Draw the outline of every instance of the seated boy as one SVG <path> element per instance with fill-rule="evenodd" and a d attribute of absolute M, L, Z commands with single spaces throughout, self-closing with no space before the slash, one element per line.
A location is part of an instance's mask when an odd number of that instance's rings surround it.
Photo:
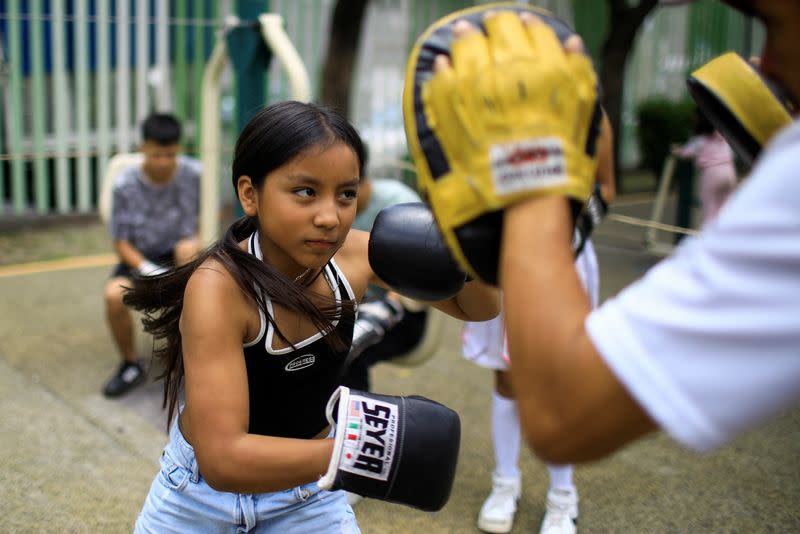
<path fill-rule="evenodd" d="M 132 314 L 122 302 L 125 287 L 131 287 L 131 276 L 152 276 L 163 272 L 171 266 L 184 264 L 197 254 L 200 244 L 198 237 L 199 190 L 201 167 L 199 161 L 179 154 L 180 147 L 181 125 L 174 116 L 166 114 L 152 114 L 142 123 L 142 142 L 140 150 L 144 157 L 141 165 L 127 168 L 114 178 L 112 207 L 109 230 L 120 261 L 113 271 L 104 291 L 107 320 L 122 361 L 117 371 L 104 386 L 103 393 L 108 397 L 116 397 L 125 393 L 144 380 L 145 372 L 137 358 Z"/>

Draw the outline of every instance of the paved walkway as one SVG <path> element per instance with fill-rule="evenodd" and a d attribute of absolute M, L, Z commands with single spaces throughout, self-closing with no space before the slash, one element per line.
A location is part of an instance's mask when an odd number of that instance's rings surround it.
<path fill-rule="evenodd" d="M 105 400 L 98 391 L 118 363 L 105 326 L 101 294 L 109 268 L 104 263 L 0 276 L 0 533 L 54 532 L 129 533 L 156 470 L 159 453 L 166 439 L 159 384 L 144 386 L 119 401 Z M 633 532 L 637 533 L 800 532 L 800 412 L 794 411 L 745 436 L 712 456 L 698 457 L 679 448 L 662 435 L 650 437 L 601 462 L 576 468 L 575 478 L 581 497 L 581 533 Z M 475 517 L 489 489 L 493 464 L 490 431 L 491 375 L 459 357 L 458 323 L 449 322 L 441 352 L 423 366 L 409 370 L 383 364 L 374 369 L 375 390 L 391 393 L 417 393 L 442 401 L 457 410 L 462 417 L 463 437 L 455 488 L 447 506 L 439 513 L 427 513 L 374 501 L 363 501 L 355 509 L 364 533 L 476 533 Z M 641 251 L 641 231 L 608 223 L 599 231 L 596 242 L 601 264 L 604 295 L 612 294 L 643 274 L 657 259 Z M 525 450 L 521 459 L 524 488 L 514 532 L 536 532 L 543 513 L 547 479 L 546 468 Z M 627 213 L 646 210 L 646 206 L 627 204 Z"/>

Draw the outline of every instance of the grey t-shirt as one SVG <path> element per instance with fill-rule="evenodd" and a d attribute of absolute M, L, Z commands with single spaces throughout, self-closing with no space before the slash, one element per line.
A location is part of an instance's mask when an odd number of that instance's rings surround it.
<path fill-rule="evenodd" d="M 179 156 L 174 178 L 165 184 L 155 184 L 144 175 L 140 166 L 133 166 L 122 171 L 115 179 L 113 190 L 113 204 L 109 228 L 113 240 L 127 240 L 143 254 L 150 258 L 171 253 L 179 240 L 196 234 L 198 227 L 199 201 L 201 165 L 198 160 L 185 156 Z"/>

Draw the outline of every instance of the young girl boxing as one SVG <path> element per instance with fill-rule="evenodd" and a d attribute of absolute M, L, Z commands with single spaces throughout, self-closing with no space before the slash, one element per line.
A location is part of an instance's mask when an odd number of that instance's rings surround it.
<path fill-rule="evenodd" d="M 146 328 L 167 341 L 159 356 L 165 360 L 165 396 L 171 438 L 162 455 L 160 467 L 136 524 L 136 532 L 355 532 L 359 530 L 343 491 L 325 491 L 319 487 L 342 487 L 347 476 L 363 475 L 362 481 L 378 484 L 392 476 L 394 496 L 380 493 L 379 497 L 402 502 L 397 493 L 411 476 L 399 477 L 397 465 L 415 462 L 392 462 L 388 441 L 395 428 L 368 414 L 377 404 L 351 403 L 350 410 L 363 410 L 358 423 L 375 425 L 372 444 L 362 441 L 362 462 L 350 456 L 347 439 L 332 439 L 325 406 L 337 388 L 352 336 L 354 312 L 369 283 L 387 286 L 383 280 L 398 280 L 393 289 L 436 300 L 435 306 L 460 320 L 485 321 L 500 312 L 497 290 L 476 282 L 463 283 L 464 274 L 453 270 L 454 295 L 440 295 L 425 272 L 440 272 L 446 248 L 430 241 L 432 219 L 422 205 L 399 206 L 400 216 L 375 225 L 371 234 L 349 229 L 355 215 L 363 147 L 356 130 L 335 111 L 313 104 L 286 102 L 269 106 L 255 116 L 239 136 L 232 165 L 232 181 L 245 215 L 228 229 L 223 239 L 193 262 L 167 274 L 138 281 L 125 302 L 149 313 Z M 376 276 L 369 260 L 391 266 Z M 392 412 L 385 406 L 376 410 L 381 417 Z M 337 412 L 337 403 L 331 403 L 327 413 Z M 380 258 L 396 250 L 395 258 Z"/>

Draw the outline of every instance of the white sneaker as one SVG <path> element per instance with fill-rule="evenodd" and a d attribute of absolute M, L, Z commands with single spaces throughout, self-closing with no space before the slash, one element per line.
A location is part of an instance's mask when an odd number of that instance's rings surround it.
<path fill-rule="evenodd" d="M 576 525 L 578 514 L 578 498 L 577 491 L 573 491 L 558 489 L 548 490 L 547 499 L 546 510 L 542 524 L 540 534 L 575 534 L 577 531 Z"/>
<path fill-rule="evenodd" d="M 501 477 L 493 474 L 492 478 L 493 486 L 492 491 L 482 506 L 477 523 L 479 530 L 490 533 L 507 533 L 511 531 L 517 507 L 517 501 L 520 495 L 521 485 L 521 477 Z"/>

